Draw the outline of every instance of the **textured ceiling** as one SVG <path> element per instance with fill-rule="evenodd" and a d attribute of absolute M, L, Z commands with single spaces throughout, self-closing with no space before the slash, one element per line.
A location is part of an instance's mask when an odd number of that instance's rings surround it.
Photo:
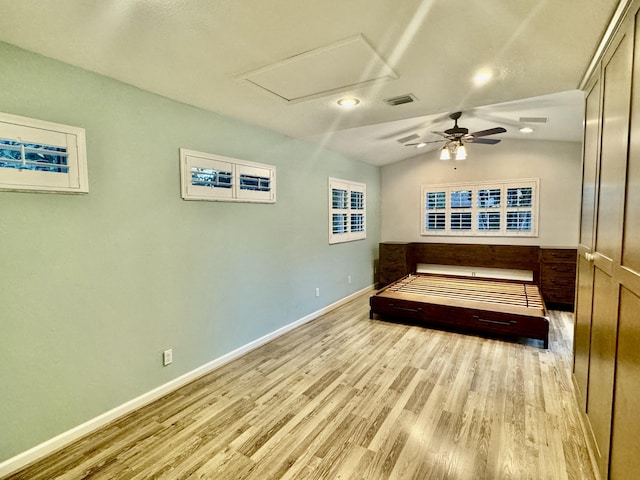
<path fill-rule="evenodd" d="M 576 89 L 618 4 L 618 0 L 308 0 L 0 0 L 0 40 L 128 83 L 146 90 L 280 132 L 291 137 L 322 144 L 379 166 L 416 155 L 417 151 L 399 144 L 396 139 L 450 126 L 445 114 L 459 109 L 465 112 L 460 123 L 472 130 L 504 125 L 508 136 L 516 136 L 519 117 L 547 116 L 546 127 L 537 128 L 530 138 L 580 141 L 582 99 Z M 352 38 L 362 38 L 371 49 L 370 57 L 313 58 L 314 79 L 311 83 L 292 62 Z M 252 72 L 294 96 L 288 100 L 247 80 Z M 336 100 L 345 95 L 357 96 L 362 102 L 348 112 L 337 107 Z M 494 76 L 485 86 L 475 87 L 471 79 L 480 68 L 490 71 Z M 391 107 L 384 99 L 410 93 L 417 97 L 414 103 Z M 362 81 L 345 84 L 345 77 Z M 381 70 L 393 74 L 377 75 Z"/>

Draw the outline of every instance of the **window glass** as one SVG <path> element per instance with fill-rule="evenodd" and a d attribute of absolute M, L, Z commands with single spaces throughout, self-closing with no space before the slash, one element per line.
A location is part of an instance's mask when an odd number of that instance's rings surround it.
<path fill-rule="evenodd" d="M 531 231 L 531 211 L 516 211 L 514 212 L 507 212 L 507 218 L 506 222 L 507 230 L 514 231 Z"/>
<path fill-rule="evenodd" d="M 497 188 L 490 189 L 478 189 L 478 208 L 496 208 L 500 207 L 501 194 L 501 190 Z"/>
<path fill-rule="evenodd" d="M 446 192 L 428 192 L 426 198 L 426 207 L 428 210 L 441 209 L 446 208 Z"/>
<path fill-rule="evenodd" d="M 356 191 L 352 191 L 351 194 L 351 209 L 358 210 L 363 210 L 364 208 L 364 193 L 362 192 Z"/>
<path fill-rule="evenodd" d="M 451 213 L 451 230 L 470 230 L 472 226 L 472 212 L 464 212 L 462 213 Z"/>
<path fill-rule="evenodd" d="M 500 218 L 501 216 L 500 212 L 478 212 L 478 229 L 485 231 L 492 231 L 500 230 L 501 226 Z"/>
<path fill-rule="evenodd" d="M 347 209 L 347 190 L 337 189 L 334 188 L 332 191 L 332 208 L 341 209 Z"/>
<path fill-rule="evenodd" d="M 426 225 L 428 230 L 444 230 L 446 226 L 446 213 L 427 213 L 426 220 Z"/>
<path fill-rule="evenodd" d="M 532 187 L 521 187 L 519 188 L 507 188 L 507 207 L 532 207 Z"/>
<path fill-rule="evenodd" d="M 232 188 L 232 172 L 219 171 L 214 169 L 195 167 L 191 167 L 191 185 L 214 188 Z"/>
<path fill-rule="evenodd" d="M 67 148 L 54 146 L 26 143 L 4 139 L 0 139 L 0 168 L 10 168 L 49 172 L 58 173 L 68 173 L 69 168 L 68 161 Z"/>
<path fill-rule="evenodd" d="M 240 177 L 240 189 L 245 190 L 257 191 L 266 192 L 270 191 L 270 178 L 266 177 L 262 177 L 253 175 L 241 174 Z"/>
<path fill-rule="evenodd" d="M 347 214 L 332 214 L 332 232 L 335 234 L 347 233 L 348 231 Z"/>
<path fill-rule="evenodd" d="M 451 191 L 451 208 L 470 208 L 472 205 L 472 190 L 460 190 L 456 191 Z"/>
<path fill-rule="evenodd" d="M 360 213 L 355 213 L 351 215 L 351 232 L 360 232 L 364 231 L 364 215 Z"/>

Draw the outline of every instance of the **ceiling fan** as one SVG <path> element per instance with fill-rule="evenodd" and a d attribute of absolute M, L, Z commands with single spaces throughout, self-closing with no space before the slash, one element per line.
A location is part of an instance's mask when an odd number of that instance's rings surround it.
<path fill-rule="evenodd" d="M 424 142 L 419 142 L 406 144 L 406 146 L 414 146 L 421 148 L 431 143 L 435 143 L 446 142 L 441 151 L 440 159 L 445 160 L 452 158 L 459 160 L 466 159 L 466 152 L 465 143 L 496 144 L 500 142 L 500 139 L 482 138 L 488 136 L 506 132 L 506 128 L 498 127 L 470 133 L 468 129 L 463 127 L 458 126 L 458 120 L 461 116 L 463 112 L 454 112 L 448 116 L 454 121 L 454 126 L 444 132 L 436 131 L 431 132 L 443 136 L 444 140 L 439 140 Z"/>

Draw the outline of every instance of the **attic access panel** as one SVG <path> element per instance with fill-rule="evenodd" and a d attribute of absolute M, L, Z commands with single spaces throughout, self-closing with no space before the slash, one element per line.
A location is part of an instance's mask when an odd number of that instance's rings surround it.
<path fill-rule="evenodd" d="M 361 34 L 344 40 L 297 55 L 271 65 L 243 74 L 240 78 L 268 93 L 288 102 L 299 102 L 358 87 L 398 77 L 391 67 L 386 63 Z"/>

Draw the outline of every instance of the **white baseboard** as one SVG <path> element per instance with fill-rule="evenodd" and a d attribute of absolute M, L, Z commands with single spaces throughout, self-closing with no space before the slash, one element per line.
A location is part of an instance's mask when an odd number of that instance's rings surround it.
<path fill-rule="evenodd" d="M 246 353 L 304 324 L 309 322 L 367 292 L 373 290 L 373 286 L 369 286 L 338 301 L 274 331 L 209 362 L 127 402 L 94 418 L 56 436 L 40 444 L 5 461 L 0 463 L 0 477 L 10 474 L 68 445 L 82 437 L 135 410 L 154 401 Z"/>

